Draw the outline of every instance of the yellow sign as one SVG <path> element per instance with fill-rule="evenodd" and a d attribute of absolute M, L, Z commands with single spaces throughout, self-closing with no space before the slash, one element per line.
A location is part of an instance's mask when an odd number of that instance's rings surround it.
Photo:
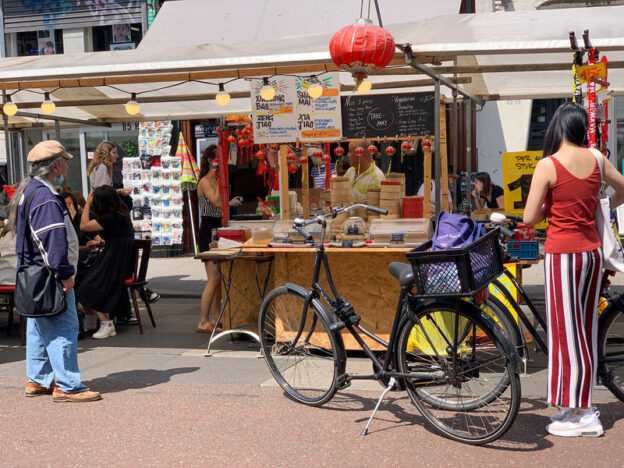
<path fill-rule="evenodd" d="M 502 154 L 502 163 L 504 187 L 505 209 L 505 213 L 517 216 L 522 216 L 528 195 L 532 177 L 535 167 L 542 157 L 542 151 L 524 151 L 520 152 L 506 152 Z M 548 225 L 544 221 L 535 226 L 538 228 L 544 228 Z"/>
<path fill-rule="evenodd" d="M 576 68 L 576 72 L 580 83 L 583 84 L 593 79 L 601 79 L 607 77 L 607 64 L 601 61 L 591 65 L 580 66 Z"/>
<path fill-rule="evenodd" d="M 513 317 L 517 323 L 518 319 L 517 314 L 514 308 L 509 302 L 503 294 L 493 284 L 489 284 L 489 293 L 493 296 L 500 300 L 503 305 L 509 310 Z M 513 298 L 517 301 L 518 295 L 517 290 L 510 279 L 504 274 L 497 278 L 503 285 L 511 294 Z M 515 277 L 518 266 L 515 264 L 506 264 L 505 266 L 511 274 Z"/>

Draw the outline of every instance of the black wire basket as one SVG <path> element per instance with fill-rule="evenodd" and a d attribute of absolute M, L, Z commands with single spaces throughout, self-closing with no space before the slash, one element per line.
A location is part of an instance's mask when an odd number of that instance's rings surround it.
<path fill-rule="evenodd" d="M 405 254 L 412 265 L 418 290 L 414 295 L 418 297 L 463 296 L 472 296 L 485 287 L 503 273 L 503 264 L 501 251 L 498 240 L 499 230 L 495 229 L 471 244 L 463 248 L 437 251 L 422 252 L 415 249 Z"/>

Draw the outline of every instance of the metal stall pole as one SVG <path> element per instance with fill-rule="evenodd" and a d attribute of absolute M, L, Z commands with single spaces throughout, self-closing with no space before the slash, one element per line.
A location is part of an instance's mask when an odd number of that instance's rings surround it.
<path fill-rule="evenodd" d="M 453 124 L 452 129 L 453 149 L 452 153 L 453 169 L 453 174 L 458 174 L 458 129 L 458 101 L 457 99 L 458 95 L 457 90 L 453 89 L 452 91 L 453 99 Z M 454 183 L 453 198 L 453 206 L 458 208 L 458 199 L 457 180 L 456 178 Z"/>
<path fill-rule="evenodd" d="M 471 183 L 472 161 L 472 149 L 471 145 L 472 141 L 472 101 L 468 99 L 464 101 L 465 120 L 466 150 L 466 186 L 465 199 L 469 202 L 469 206 L 471 206 Z"/>
<path fill-rule="evenodd" d="M 440 124 L 440 81 L 434 78 L 434 122 L 435 136 L 434 147 L 435 181 L 435 210 L 436 218 L 439 213 L 441 208 L 441 189 L 442 185 L 441 180 L 441 158 L 440 137 L 441 133 Z M 431 188 L 423 188 L 427 190 Z"/>

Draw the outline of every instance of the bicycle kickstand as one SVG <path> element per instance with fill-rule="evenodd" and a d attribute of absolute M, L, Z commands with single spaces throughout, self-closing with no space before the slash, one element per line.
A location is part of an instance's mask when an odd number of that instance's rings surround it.
<path fill-rule="evenodd" d="M 396 379 L 392 376 L 386 389 L 382 393 L 369 419 L 366 425 L 361 434 L 361 436 L 367 435 L 369 427 L 374 417 L 374 416 L 386 394 L 394 387 L 396 383 Z"/>

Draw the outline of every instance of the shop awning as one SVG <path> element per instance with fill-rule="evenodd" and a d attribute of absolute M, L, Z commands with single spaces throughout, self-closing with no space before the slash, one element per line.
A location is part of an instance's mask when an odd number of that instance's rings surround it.
<path fill-rule="evenodd" d="M 332 10 L 328 3 L 309 7 L 326 9 L 302 11 L 291 2 L 257 2 L 249 9 L 256 22 L 240 25 L 238 19 L 214 15 L 219 26 L 215 42 L 205 42 L 212 34 L 210 17 L 196 13 L 197 20 L 188 19 L 185 25 L 167 19 L 183 17 L 181 9 L 213 4 L 199 0 L 166 3 L 150 31 L 137 50 L 49 56 L 8 58 L 0 60 L 0 88 L 12 92 L 17 89 L 51 90 L 61 86 L 52 95 L 58 106 L 55 115 L 109 122 L 122 120 L 187 119 L 249 111 L 248 83 L 241 79 L 227 85 L 234 97 L 228 107 L 218 107 L 213 101 L 216 86 L 186 80 L 200 80 L 213 83 L 238 77 L 314 73 L 334 69 L 327 47 L 330 37 L 340 27 L 327 20 L 324 32 L 290 35 L 310 30 L 308 18 L 327 19 Z M 572 92 L 570 45 L 567 32 L 575 31 L 582 47 L 581 33 L 588 28 L 592 44 L 609 58 L 611 90 L 624 95 L 624 30 L 617 21 L 624 16 L 624 6 L 599 7 L 520 12 L 507 12 L 464 15 L 454 14 L 422 19 L 421 8 L 415 9 L 407 1 L 388 4 L 383 11 L 384 25 L 400 44 L 410 44 L 415 58 L 448 77 L 455 74 L 469 83 L 462 85 L 471 93 L 487 100 L 570 96 Z M 403 55 L 398 53 L 392 68 L 373 78 L 374 87 L 392 86 L 395 93 L 402 86 L 401 82 L 422 81 L 426 78 L 403 64 Z M 151 91 L 140 95 L 141 114 L 129 119 L 123 108 L 128 92 Z M 21 110 L 36 112 L 41 97 L 21 90 L 14 98 Z M 335 20 L 339 25 L 349 24 L 358 12 L 350 12 Z M 414 21 L 389 24 L 387 18 L 404 20 L 413 17 Z M 9 121 L 19 126 L 28 122 L 16 116 Z M 272 13 L 270 6 L 283 3 L 280 13 Z M 301 27 L 297 28 L 285 11 L 295 15 Z M 450 8 L 458 8 L 458 2 L 438 2 Z M 342 83 L 352 84 L 351 76 L 343 74 Z M 236 42 L 237 38 L 246 31 L 247 40 Z M 183 84 L 163 89 L 155 89 L 177 83 Z M 240 27 L 241 34 L 231 32 Z"/>

